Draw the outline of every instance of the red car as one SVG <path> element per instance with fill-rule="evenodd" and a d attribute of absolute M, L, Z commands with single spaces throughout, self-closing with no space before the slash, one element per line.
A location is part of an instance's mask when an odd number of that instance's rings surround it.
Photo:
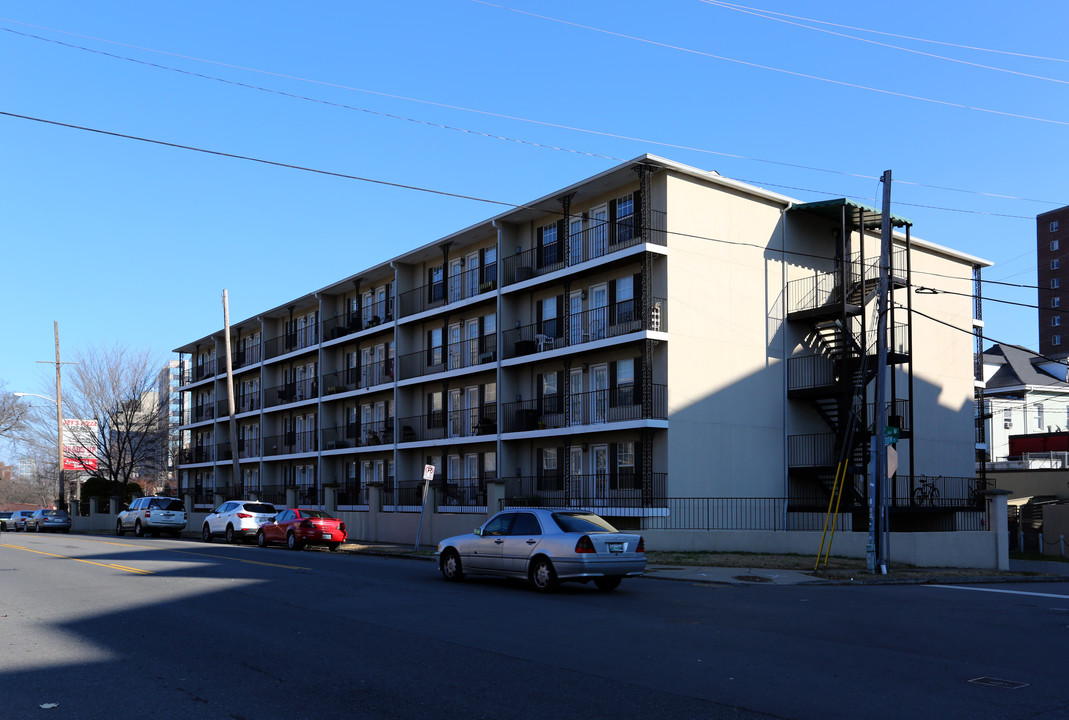
<path fill-rule="evenodd" d="M 318 510 L 293 508 L 282 511 L 270 522 L 261 525 L 257 532 L 257 543 L 261 548 L 273 543 L 285 543 L 291 550 L 302 550 L 306 544 L 326 545 L 331 551 L 335 551 L 347 538 L 346 530 L 344 522 L 323 511 Z"/>

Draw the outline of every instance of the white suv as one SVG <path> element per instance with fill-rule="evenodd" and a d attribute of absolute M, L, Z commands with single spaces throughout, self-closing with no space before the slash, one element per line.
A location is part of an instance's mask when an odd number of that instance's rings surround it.
<path fill-rule="evenodd" d="M 119 513 L 116 525 L 116 534 L 122 536 L 127 529 L 132 530 L 137 537 L 144 537 L 147 533 L 157 538 L 163 531 L 178 537 L 187 524 L 187 514 L 183 502 L 177 498 L 148 496 L 135 499 L 128 508 Z"/>
<path fill-rule="evenodd" d="M 243 501 L 226 501 L 206 517 L 202 529 L 202 540 L 209 543 L 215 536 L 223 536 L 230 544 L 242 539 L 254 537 L 260 525 L 272 520 L 278 511 L 272 504 L 256 501 L 247 500 Z"/>

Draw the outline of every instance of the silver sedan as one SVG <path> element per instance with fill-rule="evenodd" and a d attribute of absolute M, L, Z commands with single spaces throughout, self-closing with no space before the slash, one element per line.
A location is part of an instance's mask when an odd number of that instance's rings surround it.
<path fill-rule="evenodd" d="M 436 554 L 441 574 L 448 580 L 461 580 L 466 573 L 495 575 L 525 579 L 538 591 L 551 591 L 562 581 L 594 582 L 600 590 L 614 590 L 623 578 L 641 575 L 646 566 L 644 542 L 640 535 L 620 532 L 597 514 L 580 510 L 525 508 L 500 511 L 472 533 L 447 538 L 439 542 Z"/>

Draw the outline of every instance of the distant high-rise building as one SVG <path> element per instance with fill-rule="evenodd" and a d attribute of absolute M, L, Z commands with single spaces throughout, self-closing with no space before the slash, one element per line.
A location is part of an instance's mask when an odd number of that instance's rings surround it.
<path fill-rule="evenodd" d="M 1037 216 L 1037 262 L 1039 354 L 1051 357 L 1061 358 L 1069 356 L 1069 319 L 1065 312 L 1069 307 L 1069 252 L 1069 205 Z"/>
<path fill-rule="evenodd" d="M 159 419 L 161 428 L 168 440 L 162 444 L 161 451 L 163 455 L 160 466 L 168 484 L 173 488 L 177 487 L 176 481 L 174 452 L 177 446 L 181 421 L 181 398 L 178 389 L 181 383 L 181 364 L 179 360 L 170 360 L 160 371 L 157 384 Z"/>

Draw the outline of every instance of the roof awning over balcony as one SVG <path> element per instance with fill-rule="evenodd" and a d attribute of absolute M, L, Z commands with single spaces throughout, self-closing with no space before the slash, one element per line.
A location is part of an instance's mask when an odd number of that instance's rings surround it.
<path fill-rule="evenodd" d="M 880 228 L 882 224 L 882 215 L 881 211 L 849 199 L 842 198 L 831 200 L 792 205 L 788 212 L 808 212 L 835 221 L 843 219 L 845 211 L 846 222 L 855 228 L 861 223 L 867 231 Z M 911 227 L 913 222 L 892 214 L 891 221 L 893 227 Z"/>

